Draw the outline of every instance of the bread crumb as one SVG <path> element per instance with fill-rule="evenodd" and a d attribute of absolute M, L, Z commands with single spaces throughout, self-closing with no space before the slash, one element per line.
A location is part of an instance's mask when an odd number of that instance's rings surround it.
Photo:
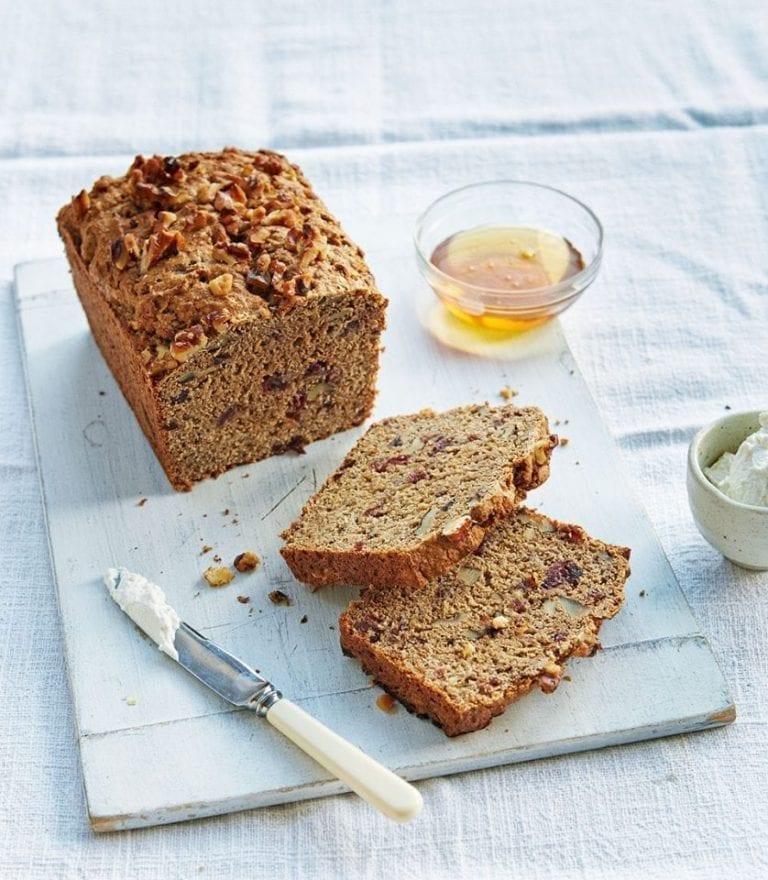
<path fill-rule="evenodd" d="M 376 698 L 376 703 L 377 707 L 388 714 L 393 714 L 398 711 L 398 707 L 393 697 L 386 693 L 385 693 Z"/>
<path fill-rule="evenodd" d="M 565 437 L 560 437 L 558 442 L 560 446 L 567 446 L 569 442 L 569 438 Z"/>
<path fill-rule="evenodd" d="M 269 593 L 268 597 L 271 602 L 276 605 L 291 606 L 292 602 L 291 598 L 281 590 L 274 590 Z"/>
<path fill-rule="evenodd" d="M 137 703 L 137 698 L 133 697 L 129 697 L 125 699 L 128 706 L 135 706 Z"/>
<path fill-rule="evenodd" d="M 220 563 L 222 560 L 222 558 L 220 554 L 215 554 L 213 558 L 213 559 L 215 562 Z"/>
<path fill-rule="evenodd" d="M 299 624 L 303 624 L 307 623 L 308 619 L 308 617 L 305 613 L 301 618 L 299 622 L 301 623 Z"/>
<path fill-rule="evenodd" d="M 202 575 L 211 587 L 223 587 L 230 583 L 235 577 L 234 573 L 227 567 L 218 567 L 210 566 Z"/>
<path fill-rule="evenodd" d="M 239 595 L 236 597 L 238 602 L 242 604 L 248 604 L 250 601 L 250 596 Z"/>
<path fill-rule="evenodd" d="M 241 573 L 252 572 L 257 568 L 261 561 L 260 557 L 251 551 L 244 551 L 236 556 L 233 563 L 234 567 Z"/>
<path fill-rule="evenodd" d="M 146 498 L 142 498 L 138 501 L 136 506 L 141 507 L 143 507 L 146 503 L 148 499 L 145 497 Z"/>
<path fill-rule="evenodd" d="M 505 400 L 509 400 L 518 395 L 518 391 L 514 390 L 508 386 L 504 386 L 499 392 L 499 396 Z"/>
<path fill-rule="evenodd" d="M 645 597 L 646 593 L 646 592 L 644 589 L 639 592 L 639 596 L 641 597 Z"/>
<path fill-rule="evenodd" d="M 200 555 L 204 555 L 208 553 L 213 549 L 212 546 L 208 545 L 204 545 L 200 552 Z"/>

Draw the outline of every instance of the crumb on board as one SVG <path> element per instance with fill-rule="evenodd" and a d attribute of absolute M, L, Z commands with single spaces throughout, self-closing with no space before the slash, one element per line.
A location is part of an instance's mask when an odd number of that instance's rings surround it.
<path fill-rule="evenodd" d="M 221 555 L 217 553 L 213 556 L 213 560 L 217 563 L 221 563 L 222 559 Z"/>
<path fill-rule="evenodd" d="M 137 703 L 137 698 L 132 696 L 126 698 L 126 703 L 127 705 L 132 707 L 136 705 Z"/>
<path fill-rule="evenodd" d="M 639 595 L 641 598 L 646 596 L 646 592 L 644 589 L 639 592 Z"/>
<path fill-rule="evenodd" d="M 393 697 L 387 693 L 383 693 L 376 698 L 376 706 L 381 710 L 390 714 L 395 714 L 398 710 L 397 704 Z"/>
<path fill-rule="evenodd" d="M 204 545 L 200 551 L 200 555 L 204 555 L 208 553 L 213 549 L 212 546 L 208 545 Z"/>
<path fill-rule="evenodd" d="M 222 512 L 223 517 L 224 516 L 228 516 L 230 514 L 230 510 L 229 508 L 225 508 Z"/>
<path fill-rule="evenodd" d="M 106 391 L 102 390 L 99 390 L 99 396 L 104 396 L 106 395 Z"/>
<path fill-rule="evenodd" d="M 143 507 L 146 503 L 148 499 L 146 497 L 142 498 L 138 501 L 136 506 L 141 507 Z"/>
<path fill-rule="evenodd" d="M 250 473 L 245 473 L 244 475 L 243 473 L 242 479 L 247 479 L 250 477 Z"/>
<path fill-rule="evenodd" d="M 273 590 L 268 595 L 269 599 L 273 604 L 278 605 L 288 606 L 292 605 L 292 600 L 287 594 L 280 590 Z"/>
<path fill-rule="evenodd" d="M 261 561 L 260 557 L 252 551 L 244 551 L 236 556 L 233 563 L 234 567 L 240 572 L 243 573 L 252 572 L 257 568 Z"/>
<path fill-rule="evenodd" d="M 569 443 L 569 438 L 565 437 L 560 437 L 558 442 L 560 446 L 567 446 Z"/>
<path fill-rule="evenodd" d="M 299 622 L 302 624 L 303 624 L 307 623 L 308 619 L 308 617 L 305 613 L 301 618 Z"/>
<path fill-rule="evenodd" d="M 520 393 L 507 385 L 500 389 L 499 396 L 503 399 L 508 401 Z"/>
<path fill-rule="evenodd" d="M 250 597 L 248 596 L 243 595 L 239 595 L 236 597 L 238 602 L 242 604 L 248 604 L 250 601 Z"/>
<path fill-rule="evenodd" d="M 221 567 L 211 566 L 202 575 L 211 587 L 223 587 L 230 583 L 235 577 L 234 573 L 228 567 Z"/>

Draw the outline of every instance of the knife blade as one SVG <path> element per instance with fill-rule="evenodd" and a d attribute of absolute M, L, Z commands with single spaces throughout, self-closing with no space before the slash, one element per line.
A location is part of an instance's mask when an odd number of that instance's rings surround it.
<path fill-rule="evenodd" d="M 168 656 L 224 699 L 236 706 L 251 710 L 268 722 L 365 800 L 388 817 L 401 822 L 410 821 L 422 811 L 422 798 L 417 789 L 287 699 L 274 685 L 254 669 L 181 620 L 169 604 L 161 588 L 140 575 L 122 568 L 107 570 L 104 581 L 114 601 Z"/>

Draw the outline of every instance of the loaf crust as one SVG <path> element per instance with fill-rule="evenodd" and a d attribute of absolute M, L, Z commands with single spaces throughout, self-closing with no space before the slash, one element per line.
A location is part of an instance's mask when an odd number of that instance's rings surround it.
<path fill-rule="evenodd" d="M 557 438 L 549 434 L 547 419 L 538 408 L 491 407 L 485 404 L 464 406 L 439 414 L 428 409 L 412 415 L 388 418 L 372 425 L 317 494 L 309 500 L 297 521 L 282 534 L 286 542 L 280 550 L 296 578 L 314 587 L 344 584 L 421 587 L 444 572 L 479 545 L 490 522 L 511 512 L 530 490 L 541 484 L 549 475 L 549 459 Z"/>
<path fill-rule="evenodd" d="M 227 149 L 217 153 L 191 153 L 176 157 L 137 158 L 124 178 L 101 178 L 87 194 L 84 190 L 59 212 L 58 223 L 77 290 L 98 345 L 174 487 L 188 490 L 198 479 L 289 449 L 301 450 L 306 443 L 363 422 L 372 409 L 386 304 L 359 250 L 312 190 L 299 168 L 278 154 Z"/>
<path fill-rule="evenodd" d="M 590 538 L 580 527 L 554 521 L 524 508 L 489 529 L 481 546 L 448 573 L 417 592 L 401 587 L 367 589 L 339 618 L 342 651 L 359 659 L 365 672 L 414 712 L 429 716 L 451 737 L 485 727 L 511 703 L 536 686 L 549 693 L 558 686 L 566 660 L 572 655 L 589 656 L 599 648 L 597 635 L 603 621 L 614 616 L 621 609 L 625 581 L 629 574 L 629 550 Z"/>

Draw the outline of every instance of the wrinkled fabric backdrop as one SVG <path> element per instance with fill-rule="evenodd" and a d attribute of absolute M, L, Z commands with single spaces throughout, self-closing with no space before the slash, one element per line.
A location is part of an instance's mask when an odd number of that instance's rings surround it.
<path fill-rule="evenodd" d="M 694 430 L 727 410 L 768 408 L 765 368 L 768 345 L 768 13 L 762 0 L 650 2 L 372 2 L 129 2 L 11 4 L 0 7 L 0 346 L 0 732 L 0 878 L 269 878 L 320 877 L 459 878 L 768 877 L 768 761 L 765 744 L 768 720 L 768 576 L 736 569 L 705 544 L 692 523 L 685 495 L 685 450 Z M 587 296 L 562 319 L 569 341 L 696 616 L 724 672 L 739 711 L 736 723 L 724 729 L 422 782 L 427 812 L 409 827 L 395 826 L 347 796 L 139 831 L 97 836 L 88 829 L 26 398 L 11 287 L 14 263 L 62 254 L 52 221 L 59 205 L 102 173 L 122 173 L 136 152 L 169 152 L 230 145 L 284 149 L 304 168 L 336 214 L 364 210 L 366 198 L 414 216 L 435 193 L 500 172 L 566 187 L 593 206 L 607 227 L 605 268 Z"/>

